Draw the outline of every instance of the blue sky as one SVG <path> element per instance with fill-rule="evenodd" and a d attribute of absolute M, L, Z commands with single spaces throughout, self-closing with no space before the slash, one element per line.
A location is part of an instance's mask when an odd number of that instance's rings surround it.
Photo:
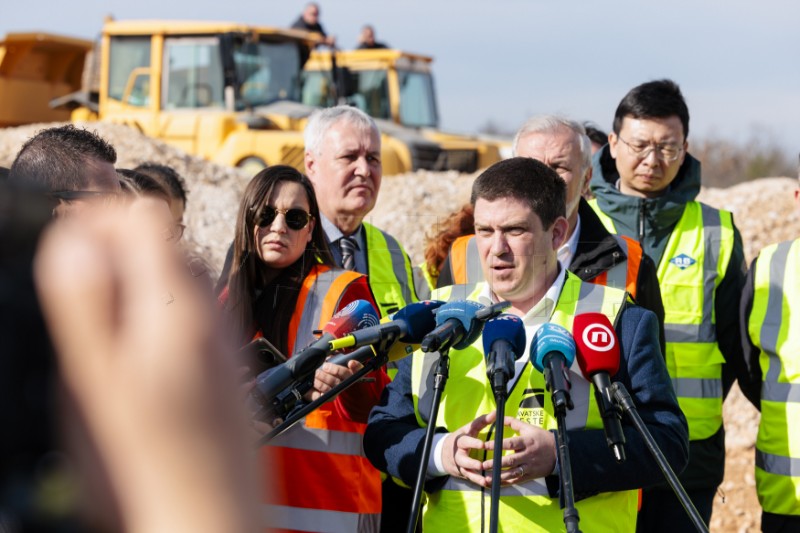
<path fill-rule="evenodd" d="M 609 129 L 617 103 L 630 88 L 647 80 L 669 77 L 680 83 L 691 112 L 690 140 L 712 135 L 743 143 L 754 135 L 774 140 L 790 154 L 800 152 L 800 3 L 791 0 L 754 2 L 742 0 L 674 1 L 653 6 L 643 1 L 536 0 L 385 1 L 322 0 L 321 20 L 329 34 L 336 34 L 340 47 L 353 47 L 362 23 L 374 24 L 378 39 L 396 47 L 433 56 L 442 127 L 457 132 L 474 132 L 490 120 L 512 131 L 532 114 L 558 112 L 580 120 L 591 120 Z M 1 0 L 0 35 L 10 31 L 41 30 L 88 38 L 98 35 L 104 15 L 111 13 L 118 19 L 143 18 L 172 18 L 232 21 L 268 25 L 290 25 L 306 2 L 297 0 L 248 0 L 221 2 L 174 0 L 101 1 L 75 0 L 69 2 Z"/>

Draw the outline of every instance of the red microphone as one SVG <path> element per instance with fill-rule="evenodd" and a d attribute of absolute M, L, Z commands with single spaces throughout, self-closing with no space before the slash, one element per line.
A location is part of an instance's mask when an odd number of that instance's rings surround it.
<path fill-rule="evenodd" d="M 625 461 L 625 453 L 624 449 L 625 439 L 621 424 L 621 411 L 615 402 L 611 388 L 611 377 L 619 371 L 620 357 L 620 348 L 616 334 L 607 316 L 601 313 L 583 313 L 575 317 L 573 327 L 573 336 L 576 344 L 578 364 L 585 377 L 592 380 L 595 386 L 595 395 L 603 421 L 605 434 L 608 445 L 618 463 Z"/>

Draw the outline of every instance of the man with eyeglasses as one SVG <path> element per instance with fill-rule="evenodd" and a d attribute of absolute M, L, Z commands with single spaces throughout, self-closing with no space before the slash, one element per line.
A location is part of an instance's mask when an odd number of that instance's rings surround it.
<path fill-rule="evenodd" d="M 115 197 L 120 191 L 119 180 L 114 167 L 117 157 L 115 149 L 97 134 L 71 125 L 44 129 L 27 141 L 19 151 L 10 169 L 9 181 L 20 185 L 38 187 L 55 200 L 53 214 L 57 217 L 75 214 L 91 202 L 106 201 Z"/>
<path fill-rule="evenodd" d="M 738 304 L 744 282 L 745 263 L 741 237 L 730 212 L 715 209 L 696 201 L 701 185 L 700 162 L 688 154 L 689 112 L 678 84 L 666 79 L 642 84 L 632 89 L 622 100 L 617 108 L 609 141 L 593 158 L 594 171 L 590 187 L 595 196 L 593 206 L 608 230 L 639 240 L 646 254 L 655 261 L 665 311 L 666 363 L 681 407 L 689 423 L 690 443 L 690 460 L 680 479 L 706 523 L 710 521 L 715 493 L 723 478 L 725 453 L 722 404 L 735 375 L 742 375 L 744 365 L 738 325 Z M 664 484 L 644 489 L 637 531 L 694 531 L 694 526 L 669 487 Z"/>

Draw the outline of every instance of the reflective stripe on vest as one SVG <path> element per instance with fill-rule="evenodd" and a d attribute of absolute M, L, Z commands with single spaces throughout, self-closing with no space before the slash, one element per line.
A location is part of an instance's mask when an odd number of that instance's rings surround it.
<path fill-rule="evenodd" d="M 624 258 L 607 271 L 602 272 L 593 278 L 586 281 L 627 291 L 635 298 L 639 270 L 643 251 L 638 242 L 627 237 L 612 235 L 623 251 Z M 450 253 L 450 265 L 454 284 L 476 283 L 484 280 L 476 239 L 474 235 L 467 235 L 458 238 L 451 246 Z"/>
<path fill-rule="evenodd" d="M 413 286 L 413 275 L 410 261 L 400 245 L 392 236 L 369 224 L 364 223 L 367 244 L 368 280 L 382 316 L 386 316 L 417 300 Z"/>
<path fill-rule="evenodd" d="M 262 458 L 265 465 L 264 482 L 269 504 L 265 504 L 264 524 L 269 527 L 297 530 L 341 532 L 364 531 L 378 531 L 380 512 L 380 474 L 370 464 L 363 454 L 362 437 L 366 425 L 345 419 L 336 413 L 333 401 L 320 407 L 262 449 Z M 289 345 L 292 353 L 296 354 L 315 339 L 311 331 L 321 329 L 335 312 L 348 286 L 364 274 L 317 265 L 303 282 L 290 323 Z M 373 527 L 358 529 L 372 523 Z"/>
<path fill-rule="evenodd" d="M 717 432 L 722 424 L 722 365 L 725 359 L 717 344 L 714 305 L 716 288 L 724 277 L 733 251 L 734 235 L 732 217 L 729 212 L 718 210 L 697 202 L 688 202 L 680 219 L 671 233 L 657 271 L 665 313 L 666 362 L 680 406 L 686 417 L 689 425 L 690 441 L 708 438 Z M 616 232 L 613 220 L 599 209 L 597 201 L 593 200 L 590 204 L 608 231 Z"/>
<path fill-rule="evenodd" d="M 752 341 L 761 351 L 759 360 L 763 377 L 761 397 L 761 417 L 756 444 L 755 472 L 758 497 L 764 511 L 777 514 L 800 516 L 800 429 L 797 424 L 800 417 L 800 315 L 797 304 L 800 299 L 800 239 L 769 246 L 761 251 L 756 261 L 752 307 L 748 319 L 748 332 Z"/>
<path fill-rule="evenodd" d="M 452 431 L 497 407 L 487 377 L 481 337 L 464 350 L 451 350 L 448 382 L 443 392 L 436 425 Z M 465 480 L 448 478 L 444 487 L 430 496 L 424 512 L 423 530 L 438 531 L 477 531 L 488 527 L 488 492 Z M 543 478 L 504 488 L 501 495 L 500 521 L 503 531 L 550 530 L 563 528 L 563 518 L 556 498 L 550 498 Z M 615 289 L 583 282 L 575 274 L 568 273 L 550 321 L 571 330 L 575 315 L 583 312 L 602 311 L 613 324 L 625 301 L 626 293 Z M 505 415 L 515 417 L 548 430 L 557 428 L 551 396 L 545 392 L 545 377 L 528 362 L 524 367 L 519 379 L 509 393 Z M 577 505 L 583 523 L 592 525 L 592 531 L 631 531 L 635 529 L 637 490 L 601 494 L 581 501 Z M 570 369 L 574 409 L 567 412 L 566 426 L 571 430 L 603 428 L 592 384 L 584 379 L 576 361 Z M 412 393 L 417 421 L 421 427 L 426 427 L 433 400 L 433 371 L 438 362 L 439 353 L 426 354 L 418 350 L 412 357 Z M 485 281 L 475 285 L 447 287 L 433 293 L 436 299 L 477 299 L 485 287 Z M 477 436 L 484 440 L 492 439 L 491 425 Z M 513 437 L 513 431 L 506 426 L 503 437 Z M 478 459 L 491 459 L 492 454 L 486 451 L 486 456 Z"/>

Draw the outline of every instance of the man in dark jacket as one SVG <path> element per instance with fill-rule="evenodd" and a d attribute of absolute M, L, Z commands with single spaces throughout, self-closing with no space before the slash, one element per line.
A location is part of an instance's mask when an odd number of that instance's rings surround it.
<path fill-rule="evenodd" d="M 664 350 L 663 331 L 664 310 L 654 263 L 646 254 L 642 254 L 638 244 L 609 233 L 583 197 L 587 193 L 592 174 L 591 155 L 591 143 L 581 124 L 563 117 L 551 115 L 541 115 L 529 119 L 516 134 L 513 144 L 513 155 L 538 159 L 552 168 L 567 184 L 566 212 L 569 225 L 567 239 L 558 251 L 559 261 L 584 281 L 599 282 L 630 291 L 639 305 L 654 312 L 660 324 L 662 354 Z M 458 279 L 456 263 L 462 262 L 477 265 L 473 247 L 467 246 L 465 255 L 453 249 L 443 265 L 437 286 L 442 287 L 458 283 L 482 281 L 480 269 L 468 266 L 461 270 L 466 272 L 468 279 Z"/>
<path fill-rule="evenodd" d="M 591 189 L 597 199 L 592 204 L 608 229 L 637 240 L 656 264 L 664 303 L 667 365 L 680 403 L 690 425 L 690 462 L 680 479 L 704 519 L 710 521 L 714 495 L 723 478 L 725 449 L 722 422 L 722 402 L 733 381 L 731 376 L 743 367 L 737 311 L 744 278 L 744 256 L 741 238 L 729 212 L 717 210 L 695 201 L 701 185 L 699 162 L 687 153 L 688 109 L 678 86 L 670 80 L 659 80 L 637 86 L 626 95 L 617 108 L 608 145 L 595 155 Z M 682 507 L 670 489 L 666 485 L 644 492 L 638 531 L 694 531 Z"/>
<path fill-rule="evenodd" d="M 315 32 L 321 34 L 324 38 L 324 44 L 331 46 L 335 46 L 335 36 L 328 36 L 319 21 L 320 12 L 320 8 L 318 4 L 314 2 L 309 2 L 304 8 L 303 12 L 294 22 L 290 28 L 299 29 L 311 32 Z"/>
<path fill-rule="evenodd" d="M 676 472 L 686 464 L 688 446 L 686 420 L 679 409 L 657 341 L 657 321 L 653 313 L 631 304 L 625 291 L 583 281 L 565 269 L 556 257 L 567 236 L 565 181 L 547 165 L 532 158 L 516 157 L 493 164 L 473 184 L 471 204 L 474 208 L 477 247 L 485 281 L 436 290 L 434 298 L 470 300 L 485 305 L 507 300 L 511 306 L 506 311 L 520 317 L 528 339 L 533 339 L 541 327 L 557 324 L 572 330 L 575 314 L 601 310 L 615 326 L 621 349 L 616 380 L 629 389 L 648 428 Z M 423 531 L 473 532 L 488 529 L 493 441 L 491 434 L 497 406 L 487 373 L 482 340 L 478 338 L 471 346 L 450 349 L 449 374 L 436 420 L 430 420 L 435 365 L 441 354 L 418 352 L 400 361 L 397 377 L 385 390 L 380 403 L 372 410 L 364 440 L 364 453 L 376 467 L 412 485 L 421 461 L 427 466 L 425 488 L 429 495 L 424 513 Z M 499 521 L 505 531 L 556 531 L 564 528 L 564 514 L 559 504 L 559 478 L 566 472 L 556 464 L 554 407 L 545 393 L 545 377 L 530 364 L 538 358 L 526 342 L 509 385 L 505 411 L 498 416 L 505 426 L 503 445 Z M 629 418 L 623 421 L 627 459 L 619 465 L 608 448 L 597 406 L 590 401 L 591 386 L 575 364 L 568 370 L 574 407 L 565 414 L 573 487 L 582 526 L 587 531 L 632 530 L 636 519 L 637 489 L 660 481 L 659 468 Z M 422 458 L 422 445 L 427 425 L 435 424 L 431 458 Z"/>

